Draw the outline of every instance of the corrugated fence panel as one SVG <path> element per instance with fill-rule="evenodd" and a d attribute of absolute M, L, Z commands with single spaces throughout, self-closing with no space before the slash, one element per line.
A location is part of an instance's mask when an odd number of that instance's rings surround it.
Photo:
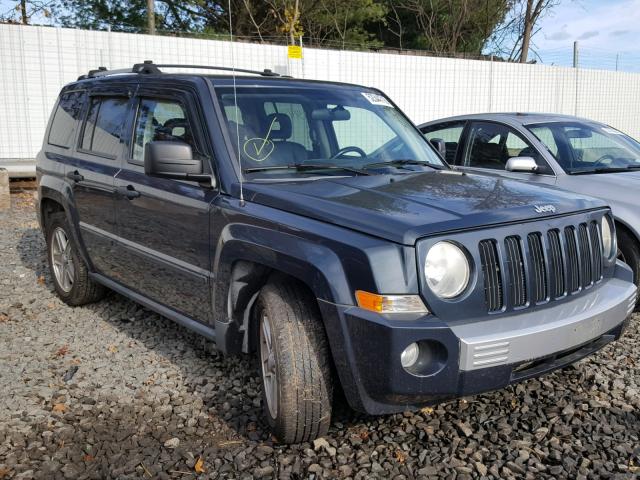
<path fill-rule="evenodd" d="M 147 59 L 160 63 L 198 64 L 228 66 L 260 70 L 267 68 L 296 77 L 357 83 L 382 89 L 417 123 L 457 114 L 496 111 L 524 111 L 575 114 L 604 122 L 640 138 L 640 117 L 637 112 L 640 95 L 640 74 L 499 62 L 467 60 L 437 57 L 305 48 L 303 61 L 288 59 L 286 47 L 214 40 L 12 25 L 2 24 L 0 28 L 0 160 L 33 158 L 39 149 L 50 112 L 61 87 L 91 69 L 101 65 L 111 68 L 122 68 Z"/>

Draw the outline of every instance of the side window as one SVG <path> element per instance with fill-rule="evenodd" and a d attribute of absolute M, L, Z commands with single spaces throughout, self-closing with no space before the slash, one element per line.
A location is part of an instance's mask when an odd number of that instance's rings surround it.
<path fill-rule="evenodd" d="M 264 104 L 265 113 L 268 115 L 273 114 L 282 114 L 287 116 L 291 121 L 291 136 L 284 140 L 297 143 L 303 146 L 309 151 L 313 150 L 313 146 L 310 134 L 310 130 L 306 113 L 303 106 L 298 103 L 269 102 Z"/>
<path fill-rule="evenodd" d="M 359 147 L 368 155 L 382 147 L 397 136 L 389 126 L 384 122 L 382 118 L 371 111 L 366 109 L 348 106 L 344 107 L 350 114 L 350 121 L 335 121 L 332 123 L 339 149 L 351 146 Z"/>
<path fill-rule="evenodd" d="M 65 148 L 70 148 L 73 141 L 73 135 L 75 131 L 76 122 L 80 117 L 85 97 L 85 92 L 76 91 L 61 95 L 58 105 L 54 114 L 47 141 L 49 144 Z"/>
<path fill-rule="evenodd" d="M 89 109 L 86 120 L 80 145 L 83 150 L 103 156 L 111 157 L 115 158 L 120 151 L 121 146 L 120 142 L 123 124 L 125 123 L 129 99 L 125 97 L 113 97 L 115 98 L 95 96 L 91 98 Z"/>
<path fill-rule="evenodd" d="M 475 123 L 472 127 L 465 159 L 465 166 L 498 170 L 504 170 L 507 162 L 512 157 L 525 156 L 534 158 L 544 172 L 549 168 L 536 150 L 520 135 L 506 125 L 491 123 Z"/>
<path fill-rule="evenodd" d="M 198 154 L 191 127 L 188 120 L 185 109 L 180 102 L 173 100 L 165 100 L 144 98 L 140 100 L 135 123 L 133 140 L 132 159 L 135 163 L 143 163 L 146 144 L 153 141 L 171 141 L 187 143 L 191 146 L 194 156 L 198 156 Z"/>
<path fill-rule="evenodd" d="M 425 137 L 430 141 L 434 139 L 439 139 L 444 140 L 446 147 L 446 154 L 445 158 L 448 163 L 453 164 L 455 160 L 460 143 L 461 136 L 466 122 L 456 122 L 454 123 L 447 123 L 430 126 L 422 130 Z"/>

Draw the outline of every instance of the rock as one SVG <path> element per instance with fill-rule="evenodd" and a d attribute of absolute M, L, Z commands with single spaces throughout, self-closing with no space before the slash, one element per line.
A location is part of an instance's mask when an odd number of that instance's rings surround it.
<path fill-rule="evenodd" d="M 174 437 L 164 442 L 164 447 L 171 449 L 174 449 L 178 447 L 180 443 L 180 440 L 176 437 Z"/>

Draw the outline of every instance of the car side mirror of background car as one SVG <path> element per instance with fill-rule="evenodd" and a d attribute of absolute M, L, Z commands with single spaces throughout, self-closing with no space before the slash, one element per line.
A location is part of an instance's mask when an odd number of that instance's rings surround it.
<path fill-rule="evenodd" d="M 438 138 L 434 138 L 429 140 L 432 145 L 438 152 L 443 159 L 447 158 L 446 157 L 446 142 L 442 139 Z"/>
<path fill-rule="evenodd" d="M 169 141 L 153 141 L 146 144 L 145 148 L 144 163 L 145 174 L 156 177 L 201 182 L 207 182 L 211 183 L 212 179 L 211 175 L 203 174 L 203 164 L 202 160 L 193 158 L 192 147 L 188 144 L 183 142 Z"/>
<path fill-rule="evenodd" d="M 534 173 L 538 170 L 538 166 L 534 158 L 530 157 L 511 157 L 507 162 L 505 168 L 508 171 L 515 172 L 519 172 Z"/>

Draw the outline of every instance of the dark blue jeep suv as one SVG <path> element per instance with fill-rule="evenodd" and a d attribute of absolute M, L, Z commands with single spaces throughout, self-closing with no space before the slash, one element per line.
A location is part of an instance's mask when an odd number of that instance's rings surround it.
<path fill-rule="evenodd" d="M 615 230 L 610 210 L 600 201 L 555 189 L 451 170 L 403 113 L 381 91 L 356 85 L 296 80 L 265 72 L 234 71 L 221 74 L 162 73 L 176 66 L 146 62 L 122 71 L 93 70 L 62 89 L 38 156 L 39 214 L 57 294 L 71 306 L 99 300 L 108 287 L 213 340 L 223 353 L 256 353 L 263 381 L 265 416 L 282 442 L 306 441 L 325 434 L 330 424 L 333 392 L 340 385 L 352 408 L 374 414 L 397 412 L 458 396 L 500 388 L 574 362 L 620 336 L 637 297 L 630 269 L 616 261 Z"/>

